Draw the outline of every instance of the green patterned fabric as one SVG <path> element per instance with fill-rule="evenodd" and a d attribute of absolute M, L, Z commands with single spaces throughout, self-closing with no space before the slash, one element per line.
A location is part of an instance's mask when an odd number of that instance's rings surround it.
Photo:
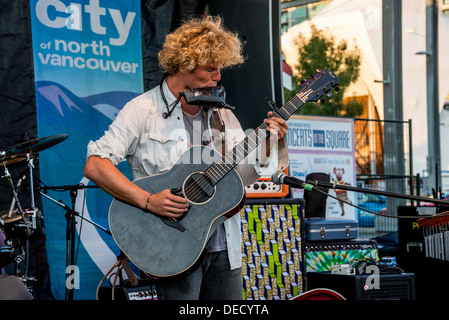
<path fill-rule="evenodd" d="M 247 205 L 240 212 L 242 224 L 242 252 L 243 258 L 242 270 L 244 298 L 250 300 L 269 299 L 267 300 L 290 299 L 303 291 L 302 277 L 301 240 L 300 205 L 281 204 L 279 205 Z"/>

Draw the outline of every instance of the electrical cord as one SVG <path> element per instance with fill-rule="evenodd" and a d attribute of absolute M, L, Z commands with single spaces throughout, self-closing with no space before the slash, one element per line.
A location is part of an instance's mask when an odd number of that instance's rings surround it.
<path fill-rule="evenodd" d="M 414 216 L 400 216 L 384 214 L 377 212 L 372 211 L 361 207 L 354 204 L 345 200 L 338 199 L 338 198 L 318 188 L 314 187 L 312 191 L 317 191 L 325 195 L 347 204 L 363 211 L 379 216 L 390 218 L 394 218 L 398 219 L 400 218 L 411 219 L 415 219 L 418 217 Z M 449 213 L 445 214 L 437 214 L 422 216 L 419 218 L 424 218 L 428 219 L 438 217 L 442 217 L 449 216 Z"/>
<path fill-rule="evenodd" d="M 96 292 L 96 300 L 99 300 L 99 290 L 103 282 L 115 268 L 119 269 L 119 267 L 121 262 L 119 259 L 112 267 L 104 276 L 100 281 L 97 287 Z M 114 298 L 114 291 L 115 283 L 112 292 L 112 301 Z M 118 270 L 117 270 L 116 277 L 117 277 Z M 116 279 L 113 281 L 115 282 Z"/>

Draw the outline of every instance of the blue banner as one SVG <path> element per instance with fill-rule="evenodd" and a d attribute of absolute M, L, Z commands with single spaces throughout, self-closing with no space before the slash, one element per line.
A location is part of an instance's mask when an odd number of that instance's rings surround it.
<path fill-rule="evenodd" d="M 97 287 L 105 274 L 112 268 L 120 252 L 111 236 L 102 229 L 108 229 L 108 211 L 112 198 L 83 177 L 87 142 L 100 138 L 126 102 L 143 92 L 140 16 L 140 0 L 31 0 L 32 35 L 35 73 L 37 118 L 39 138 L 62 134 L 68 135 L 67 139 L 39 153 L 40 181 L 35 183 L 45 187 L 45 194 L 42 198 L 42 209 L 47 239 L 46 243 L 52 291 L 56 299 L 64 299 L 67 288 L 74 290 L 74 299 L 83 300 L 95 299 Z M 76 217 L 76 264 L 67 269 L 67 230 L 66 210 L 57 201 L 71 208 L 75 205 L 75 209 L 81 217 Z M 129 167 L 125 162 L 118 167 L 126 175 L 131 178 Z M 110 284 L 107 278 L 102 285 Z"/>

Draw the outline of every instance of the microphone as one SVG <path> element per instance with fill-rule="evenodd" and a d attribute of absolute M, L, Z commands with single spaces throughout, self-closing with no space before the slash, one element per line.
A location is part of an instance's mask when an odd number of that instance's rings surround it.
<path fill-rule="evenodd" d="M 290 186 L 294 188 L 304 189 L 310 191 L 314 190 L 314 186 L 294 177 L 287 176 L 282 170 L 276 172 L 276 173 L 272 175 L 272 181 L 276 184 L 285 184 Z"/>
<path fill-rule="evenodd" d="M 218 108 L 222 108 L 234 110 L 236 107 L 229 105 L 225 102 L 226 94 L 223 86 L 219 85 L 220 86 L 211 87 L 187 89 L 181 92 L 181 93 L 188 105 L 196 105 L 207 108 L 213 107 Z"/>

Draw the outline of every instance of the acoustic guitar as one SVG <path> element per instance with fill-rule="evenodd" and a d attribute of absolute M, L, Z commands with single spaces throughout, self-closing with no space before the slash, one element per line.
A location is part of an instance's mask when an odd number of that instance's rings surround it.
<path fill-rule="evenodd" d="M 109 222 L 110 230 L 116 243 L 133 264 L 148 274 L 159 277 L 175 276 L 192 268 L 201 261 L 208 240 L 220 224 L 239 212 L 244 203 L 244 187 L 240 176 L 234 169 L 237 164 L 241 162 L 263 141 L 268 137 L 267 125 L 264 123 L 223 156 L 214 150 L 204 146 L 194 146 L 188 149 L 171 169 L 163 173 L 135 180 L 135 184 L 153 194 L 168 188 L 177 194 L 188 199 L 190 206 L 189 211 L 181 218 L 174 220 L 161 217 L 116 199 L 112 201 L 109 212 Z M 294 97 L 280 108 L 274 107 L 274 116 L 287 119 L 306 102 L 315 102 L 321 99 L 323 95 L 339 84 L 339 80 L 333 72 L 323 69 L 301 85 L 300 90 Z"/>

